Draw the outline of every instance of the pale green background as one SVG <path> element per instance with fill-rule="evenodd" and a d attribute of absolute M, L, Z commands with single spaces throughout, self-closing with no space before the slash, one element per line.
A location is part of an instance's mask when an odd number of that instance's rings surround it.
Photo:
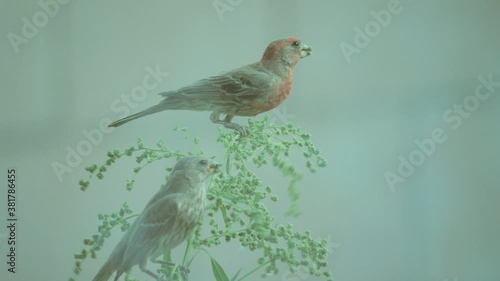
<path fill-rule="evenodd" d="M 274 210 L 280 217 L 280 222 L 291 222 L 300 230 L 311 229 L 316 237 L 330 237 L 335 247 L 328 262 L 337 281 L 387 281 L 500 280 L 500 203 L 499 143 L 500 87 L 455 131 L 442 118 L 444 112 L 474 92 L 479 76 L 493 75 L 494 80 L 500 81 L 500 1 L 402 1 L 402 12 L 392 17 L 391 23 L 348 63 L 340 50 L 341 42 L 353 44 L 354 30 L 373 20 L 370 11 L 384 9 L 389 1 L 243 1 L 221 19 L 210 1 L 93 1 L 73 0 L 60 8 L 57 14 L 15 53 L 6 35 L 11 31 L 20 35 L 24 17 L 30 18 L 41 9 L 34 1 L 0 1 L 1 148 L 0 225 L 5 221 L 6 168 L 14 166 L 18 171 L 18 274 L 6 273 L 4 239 L 0 245 L 0 279 L 9 281 L 42 280 L 66 280 L 72 273 L 74 253 L 78 252 L 83 238 L 95 232 L 97 212 L 112 212 L 125 200 L 139 210 L 163 181 L 163 168 L 173 163 L 167 162 L 155 165 L 137 179 L 141 186 L 131 193 L 123 193 L 123 184 L 133 166 L 130 162 L 118 164 L 110 173 L 106 184 L 95 185 L 86 193 L 79 192 L 77 182 L 85 175 L 84 166 L 102 162 L 107 150 L 129 147 L 139 135 L 150 145 L 163 138 L 173 148 L 190 149 L 171 129 L 177 125 L 189 127 L 192 134 L 203 138 L 203 148 L 221 159 L 224 152 L 216 141 L 217 129 L 209 120 L 209 113 L 166 112 L 135 121 L 108 134 L 73 172 L 65 174 L 61 183 L 50 166 L 55 161 L 64 163 L 67 146 L 74 147 L 85 138 L 81 131 L 96 129 L 103 118 L 115 119 L 121 116 L 110 109 L 113 101 L 142 83 L 146 66 L 157 66 L 170 74 L 133 112 L 155 104 L 161 99 L 155 93 L 177 88 L 198 79 L 258 60 L 267 44 L 277 38 L 296 36 L 314 47 L 314 54 L 297 64 L 293 94 L 278 111 L 294 115 L 293 122 L 310 133 L 330 164 L 316 175 L 306 175 L 301 184 L 303 216 L 297 219 L 285 219 L 281 215 L 288 203 L 285 199 Z M 414 139 L 429 138 L 434 128 L 442 128 L 449 138 L 413 174 L 392 193 L 385 180 L 384 171 L 396 171 L 399 155 L 406 157 L 415 148 Z M 240 250 L 236 243 L 213 252 L 231 276 L 241 267 L 248 269 L 255 261 L 255 254 Z M 81 281 L 91 279 L 120 237 L 115 235 L 104 248 L 100 258 L 84 264 Z M 199 255 L 192 268 L 191 280 L 213 280 L 206 255 Z M 283 180 L 272 172 L 259 171 L 264 180 L 279 189 L 286 189 Z M 266 280 L 320 280 L 302 275 L 286 275 L 286 270 Z M 247 118 L 235 118 L 236 122 L 245 123 Z M 260 280 L 258 274 L 248 280 Z"/>

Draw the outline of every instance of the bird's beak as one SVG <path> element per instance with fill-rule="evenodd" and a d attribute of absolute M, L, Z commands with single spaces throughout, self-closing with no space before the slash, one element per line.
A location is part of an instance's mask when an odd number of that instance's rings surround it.
<path fill-rule="evenodd" d="M 219 167 L 220 169 L 221 164 L 217 163 L 218 162 L 214 162 L 209 166 L 208 173 L 209 174 L 214 174 L 219 172 Z"/>
<path fill-rule="evenodd" d="M 307 57 L 308 56 L 312 54 L 312 47 L 308 45 L 304 44 L 302 44 L 301 50 L 300 55 L 301 53 L 301 58 Z"/>

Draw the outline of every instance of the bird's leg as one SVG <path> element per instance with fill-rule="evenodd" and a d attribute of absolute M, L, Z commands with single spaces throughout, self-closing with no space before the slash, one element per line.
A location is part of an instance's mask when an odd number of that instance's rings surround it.
<path fill-rule="evenodd" d="M 249 135 L 249 132 L 247 128 L 243 126 L 231 122 L 231 121 L 234 116 L 235 115 L 231 115 L 227 114 L 223 120 L 220 120 L 219 118 L 221 114 L 220 112 L 215 111 L 210 115 L 210 120 L 214 123 L 218 124 L 222 124 L 224 127 L 238 131 L 240 134 L 240 139 Z"/>
<path fill-rule="evenodd" d="M 139 266 L 140 270 L 145 273 L 147 274 L 159 281 L 163 279 L 159 276 L 146 268 L 146 264 L 144 263 L 140 263 Z"/>

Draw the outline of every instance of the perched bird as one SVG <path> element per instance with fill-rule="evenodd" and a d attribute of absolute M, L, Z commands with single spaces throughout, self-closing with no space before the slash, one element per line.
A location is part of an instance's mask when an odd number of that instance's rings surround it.
<path fill-rule="evenodd" d="M 159 276 L 146 268 L 148 258 L 157 263 L 164 264 L 163 261 L 156 260 L 159 256 L 179 245 L 190 235 L 203 215 L 206 203 L 206 185 L 211 175 L 217 172 L 219 165 L 213 161 L 202 157 L 188 157 L 177 162 L 167 182 L 153 197 L 147 204 L 143 211 L 123 237 L 93 280 L 98 281 L 107 281 L 116 270 L 115 281 L 126 271 L 138 264 L 142 271 L 158 280 Z"/>
<path fill-rule="evenodd" d="M 230 71 L 225 73 L 200 80 L 174 91 L 160 93 L 164 98 L 160 103 L 145 110 L 113 122 L 109 127 L 117 127 L 135 119 L 151 114 L 166 110 L 181 110 L 212 111 L 210 118 L 212 122 L 240 132 L 241 136 L 245 136 L 249 134 L 246 128 L 231 122 L 234 116 L 253 116 L 270 110 L 276 107 L 289 97 L 291 92 L 294 67 L 298 61 L 312 53 L 312 48 L 304 44 L 297 38 L 292 37 L 287 39 L 282 39 L 271 42 L 266 49 L 260 61 Z M 220 119 L 221 114 L 225 114 L 224 118 Z"/>

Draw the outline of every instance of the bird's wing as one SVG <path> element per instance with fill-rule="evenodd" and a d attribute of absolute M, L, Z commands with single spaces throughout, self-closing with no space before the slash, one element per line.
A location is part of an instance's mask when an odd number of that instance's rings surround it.
<path fill-rule="evenodd" d="M 178 194 L 169 194 L 157 200 L 150 206 L 147 207 L 134 223 L 127 241 L 127 249 L 124 255 L 122 265 L 127 265 L 124 267 L 130 267 L 138 263 L 149 255 L 151 251 L 155 248 L 162 237 L 169 232 L 170 228 L 174 225 L 179 213 L 178 197 L 182 195 Z"/>
<path fill-rule="evenodd" d="M 270 73 L 254 65 L 250 65 L 219 75 L 200 80 L 190 85 L 174 91 L 159 93 L 166 98 L 170 97 L 181 96 L 199 99 L 220 97 L 221 98 L 233 97 L 250 98 L 260 95 L 264 92 L 271 91 L 275 77 Z"/>

